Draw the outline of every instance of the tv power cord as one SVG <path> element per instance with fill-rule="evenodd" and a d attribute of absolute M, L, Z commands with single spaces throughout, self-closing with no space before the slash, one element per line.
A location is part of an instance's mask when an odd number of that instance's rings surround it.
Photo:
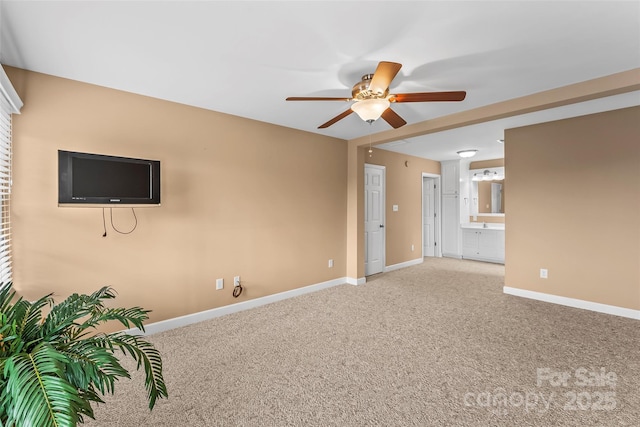
<path fill-rule="evenodd" d="M 235 285 L 233 290 L 232 294 L 234 298 L 238 298 L 241 294 L 243 290 L 243 288 L 239 280 Z"/>
<path fill-rule="evenodd" d="M 126 231 L 121 231 L 116 228 L 113 221 L 113 208 L 109 208 L 110 210 L 110 220 L 113 230 L 120 234 L 131 234 L 137 227 L 138 223 L 137 216 L 136 216 L 134 208 L 131 208 L 135 222 L 133 227 L 131 230 L 124 232 Z M 103 224 L 104 233 L 103 233 L 102 237 L 106 237 L 107 235 L 106 224 L 105 212 L 105 208 L 102 208 Z"/>

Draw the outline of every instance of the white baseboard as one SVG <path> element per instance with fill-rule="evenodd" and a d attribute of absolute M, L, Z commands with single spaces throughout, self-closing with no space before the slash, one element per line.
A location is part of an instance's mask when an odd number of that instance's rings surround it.
<path fill-rule="evenodd" d="M 336 279 L 291 290 L 229 305 L 199 312 L 157 322 L 146 325 L 144 333 L 137 328 L 133 328 L 125 331 L 124 332 L 134 335 L 149 335 L 185 326 L 226 315 L 242 311 L 283 300 L 343 284 L 348 283 L 348 278 L 342 278 Z"/>
<path fill-rule="evenodd" d="M 423 262 L 423 258 L 419 258 L 413 260 L 389 266 L 385 266 L 383 270 L 384 273 L 392 271 L 419 264 Z M 353 285 L 361 285 L 366 283 L 366 277 L 358 278 L 358 279 L 347 277 L 346 280 L 347 283 Z"/>
<path fill-rule="evenodd" d="M 346 279 L 346 283 L 352 285 L 362 285 L 366 283 L 366 279 L 365 277 L 357 278 L 358 279 L 354 278 L 348 277 Z"/>
<path fill-rule="evenodd" d="M 384 267 L 384 272 L 388 272 L 404 268 L 411 266 L 416 265 L 423 263 L 423 257 L 416 259 L 388 266 Z"/>
<path fill-rule="evenodd" d="M 636 310 L 576 299 L 543 293 L 504 286 L 502 291 L 507 294 L 532 299 L 571 307 L 624 317 L 633 319 L 640 320 L 640 310 Z"/>

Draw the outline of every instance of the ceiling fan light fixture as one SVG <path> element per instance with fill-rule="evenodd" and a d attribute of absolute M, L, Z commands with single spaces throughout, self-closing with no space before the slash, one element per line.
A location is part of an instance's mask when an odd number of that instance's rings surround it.
<path fill-rule="evenodd" d="M 469 158 L 475 156 L 478 150 L 476 149 L 469 149 L 471 150 L 466 150 L 458 151 L 457 154 L 462 158 Z"/>
<path fill-rule="evenodd" d="M 351 107 L 352 110 L 357 113 L 359 117 L 363 120 L 368 122 L 377 120 L 382 114 L 390 105 L 390 101 L 386 99 L 382 98 L 376 98 L 374 99 L 366 99 L 355 102 Z"/>
<path fill-rule="evenodd" d="M 347 117 L 353 112 L 357 113 L 359 117 L 370 124 L 380 118 L 396 129 L 408 123 L 390 107 L 390 103 L 461 101 L 465 99 L 466 91 L 418 92 L 389 94 L 389 86 L 401 68 L 403 64 L 386 61 L 380 61 L 373 74 L 365 74 L 360 81 L 352 86 L 352 98 L 324 97 L 287 97 L 286 101 L 343 101 L 354 102 L 350 108 L 318 127 L 320 129 L 324 129 Z"/>

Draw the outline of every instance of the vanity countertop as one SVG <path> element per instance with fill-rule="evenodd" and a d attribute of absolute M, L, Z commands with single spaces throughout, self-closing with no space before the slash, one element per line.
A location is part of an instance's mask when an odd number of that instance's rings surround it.
<path fill-rule="evenodd" d="M 505 230 L 505 224 L 503 223 L 491 223 L 475 222 L 471 222 L 469 223 L 465 223 L 461 224 L 462 229 L 463 228 L 472 229 L 480 229 L 501 230 Z"/>

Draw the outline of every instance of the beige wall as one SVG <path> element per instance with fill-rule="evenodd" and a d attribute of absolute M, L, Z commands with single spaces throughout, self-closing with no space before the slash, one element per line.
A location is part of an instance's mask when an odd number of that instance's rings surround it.
<path fill-rule="evenodd" d="M 348 143 L 348 167 L 347 200 L 347 233 L 346 237 L 347 243 L 347 277 L 354 281 L 357 281 L 364 278 L 364 166 L 364 152 L 356 144 Z"/>
<path fill-rule="evenodd" d="M 505 131 L 505 163 L 509 184 L 506 188 L 506 286 L 632 309 L 640 309 L 640 106 L 514 129 Z M 549 279 L 539 279 L 539 268 L 548 268 Z"/>
<path fill-rule="evenodd" d="M 89 292 L 106 283 L 119 291 L 118 305 L 140 305 L 153 310 L 152 322 L 345 276 L 363 277 L 362 180 L 364 162 L 387 166 L 387 266 L 418 258 L 421 235 L 421 172 L 439 173 L 439 163 L 375 149 L 373 158 L 368 158 L 359 141 L 343 141 L 168 102 L 7 67 L 7 73 L 25 103 L 21 116 L 14 116 L 14 179 L 12 211 L 16 288 L 29 299 L 51 291 L 63 297 L 72 292 Z M 640 308 L 640 260 L 638 153 L 637 109 L 602 125 L 597 119 L 563 128 L 565 121 L 508 131 L 507 164 L 510 182 L 507 199 L 507 285 L 631 308 Z M 75 150 L 162 160 L 162 207 L 136 209 L 140 225 L 132 235 L 121 236 L 109 229 L 109 236 L 103 238 L 101 209 L 57 207 L 57 149 Z M 554 181 L 533 184 L 528 174 L 541 168 L 572 177 L 559 185 Z M 586 196 L 595 190 L 584 183 L 592 182 L 603 195 L 610 211 L 605 219 Z M 540 187 L 553 192 L 543 203 L 557 205 L 552 212 L 523 196 L 531 190 L 540 198 Z M 247 289 L 238 301 L 230 296 L 233 275 L 240 275 Z M 117 209 L 113 217 L 118 227 L 128 228 L 133 220 L 130 211 Z M 602 181 L 602 165 L 593 163 L 593 158 L 602 159 L 606 169 L 617 179 Z M 590 149 L 575 164 L 575 142 Z M 545 282 L 538 279 L 538 268 L 548 268 L 550 277 Z M 214 291 L 217 277 L 225 278 L 224 291 Z M 326 267 L 329 257 L 336 261 L 333 270 Z M 512 188 L 512 173 L 522 182 Z M 611 154 L 624 149 L 628 156 Z M 393 203 L 400 206 L 398 213 L 391 210 Z"/>
<path fill-rule="evenodd" d="M 498 167 L 503 167 L 505 163 L 504 162 L 504 158 L 500 158 L 502 159 L 495 159 L 479 161 L 475 161 L 470 163 L 469 168 L 470 170 L 479 169 L 493 168 Z"/>
<path fill-rule="evenodd" d="M 30 299 L 52 291 L 62 298 L 73 292 L 90 292 L 104 285 L 112 285 L 120 295 L 115 304 L 123 306 L 140 305 L 153 311 L 150 321 L 157 321 L 342 277 L 346 275 L 347 142 L 340 140 L 87 84 L 7 67 L 8 75 L 25 104 L 20 115 L 14 116 L 14 182 L 11 211 L 14 234 L 14 273 L 16 289 Z M 137 208 L 138 227 L 131 235 L 119 235 L 108 226 L 108 236 L 103 238 L 102 209 L 57 207 L 57 149 L 161 160 L 162 172 L 162 207 Z M 127 230 L 134 224 L 131 209 L 114 209 L 115 226 Z M 246 290 L 238 300 L 231 296 L 234 275 L 240 275 Z M 225 279 L 225 290 L 215 291 L 215 278 Z M 335 263 L 333 268 L 327 268 L 330 257 Z"/>
<path fill-rule="evenodd" d="M 440 174 L 440 163 L 435 161 L 406 155 L 374 148 L 370 156 L 366 147 L 360 147 L 364 163 L 385 166 L 386 192 L 385 220 L 386 242 L 386 265 L 389 266 L 417 259 L 422 258 L 422 173 Z M 393 212 L 392 205 L 398 205 L 398 211 Z M 414 251 L 410 249 L 414 244 Z"/>

